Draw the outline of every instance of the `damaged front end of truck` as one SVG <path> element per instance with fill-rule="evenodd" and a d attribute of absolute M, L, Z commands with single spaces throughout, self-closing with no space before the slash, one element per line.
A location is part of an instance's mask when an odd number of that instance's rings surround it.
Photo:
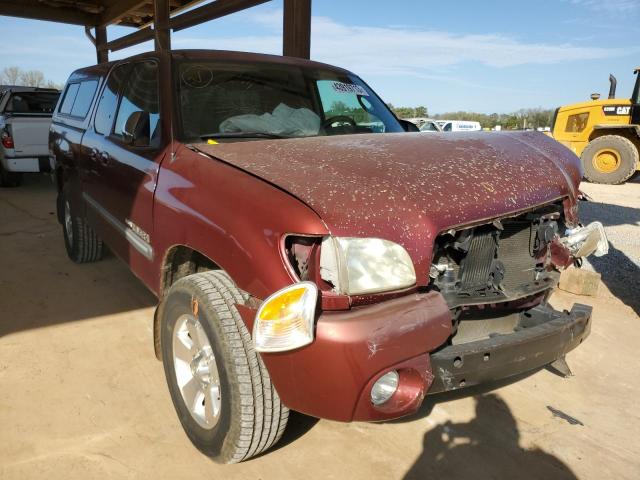
<path fill-rule="evenodd" d="M 609 247 L 601 224 L 580 225 L 577 212 L 581 173 L 578 158 L 552 140 L 540 135 L 504 133 L 456 136 L 370 135 L 284 140 L 254 144 L 196 145 L 202 153 L 242 169 L 298 199 L 323 222 L 316 232 L 304 225 L 291 227 L 281 240 L 279 254 L 292 281 L 262 301 L 260 309 L 247 311 L 242 318 L 253 327 L 253 341 L 285 406 L 316 417 L 345 421 L 381 421 L 409 415 L 419 408 L 425 396 L 494 381 L 509 380 L 561 360 L 590 334 L 591 307 L 577 304 L 567 311 L 556 311 L 548 302 L 562 271 L 591 254 L 604 255 Z"/>
<path fill-rule="evenodd" d="M 591 307 L 577 304 L 570 311 L 558 312 L 546 303 L 560 276 L 560 271 L 572 265 L 580 265 L 583 258 L 593 254 L 600 257 L 608 252 L 608 242 L 602 224 L 598 222 L 572 228 L 564 222 L 563 205 L 559 203 L 471 228 L 447 231 L 438 237 L 430 274 L 432 286 L 442 293 L 452 312 L 452 334 L 445 345 L 430 356 L 434 377 L 429 393 L 436 393 L 505 378 L 553 363 L 582 342 L 590 332 Z"/>

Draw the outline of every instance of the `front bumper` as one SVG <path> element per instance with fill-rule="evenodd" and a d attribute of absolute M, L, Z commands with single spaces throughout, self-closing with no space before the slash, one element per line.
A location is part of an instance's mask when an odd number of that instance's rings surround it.
<path fill-rule="evenodd" d="M 575 305 L 570 312 L 559 312 L 544 304 L 523 309 L 515 332 L 463 344 L 442 347 L 452 335 L 452 319 L 447 305 L 440 293 L 434 291 L 424 294 L 414 294 L 379 304 L 356 308 L 347 312 L 322 313 L 317 323 L 315 340 L 312 344 L 294 351 L 260 354 L 283 403 L 289 408 L 312 416 L 341 421 L 382 421 L 405 416 L 415 412 L 421 405 L 425 395 L 512 377 L 551 363 L 577 346 L 589 334 L 591 311 L 590 307 Z M 377 379 L 391 369 L 399 371 L 400 380 L 397 392 L 384 405 L 374 406 L 370 400 L 371 388 Z M 246 323 L 251 326 L 255 310 L 239 309 Z"/>
<path fill-rule="evenodd" d="M 552 363 L 579 345 L 590 333 L 592 308 L 581 304 L 575 304 L 569 312 L 559 312 L 546 305 L 541 305 L 521 313 L 521 317 L 526 320 L 528 326 L 510 334 L 496 336 L 483 340 L 457 345 L 448 346 L 430 355 L 434 379 L 428 393 L 432 394 L 504 379 L 534 370 Z"/>

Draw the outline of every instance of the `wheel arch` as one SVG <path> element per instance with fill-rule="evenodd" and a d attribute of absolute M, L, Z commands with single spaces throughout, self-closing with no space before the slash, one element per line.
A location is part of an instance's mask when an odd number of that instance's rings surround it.
<path fill-rule="evenodd" d="M 219 264 L 200 251 L 190 246 L 182 244 L 174 244 L 164 254 L 162 263 L 159 295 L 162 299 L 170 287 L 179 279 L 192 274 L 210 270 L 222 270 Z"/>
<path fill-rule="evenodd" d="M 200 251 L 187 245 L 181 244 L 176 244 L 168 248 L 163 256 L 160 274 L 160 287 L 158 292 L 159 302 L 154 313 L 153 331 L 154 351 L 157 359 L 161 361 L 160 330 L 160 321 L 163 303 L 163 300 L 170 287 L 178 280 L 192 274 L 213 270 L 222 270 L 219 264 Z"/>

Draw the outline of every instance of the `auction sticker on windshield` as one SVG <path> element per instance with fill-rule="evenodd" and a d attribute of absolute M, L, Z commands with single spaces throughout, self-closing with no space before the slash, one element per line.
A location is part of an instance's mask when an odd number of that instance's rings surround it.
<path fill-rule="evenodd" d="M 368 94 L 364 88 L 360 85 L 350 84 L 339 82 L 333 82 L 332 85 L 333 90 L 339 93 L 354 94 L 364 96 L 368 96 Z"/>

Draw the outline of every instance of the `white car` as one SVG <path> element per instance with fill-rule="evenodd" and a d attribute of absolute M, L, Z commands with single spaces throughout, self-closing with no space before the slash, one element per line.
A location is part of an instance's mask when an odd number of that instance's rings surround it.
<path fill-rule="evenodd" d="M 442 132 L 441 128 L 436 121 L 428 119 L 420 126 L 420 131 L 422 132 L 431 133 Z"/>
<path fill-rule="evenodd" d="M 441 127 L 443 132 L 458 132 L 481 131 L 482 129 L 480 123 L 476 121 L 445 120 L 438 120 L 437 122 Z"/>
<path fill-rule="evenodd" d="M 22 172 L 36 172 L 49 171 L 51 167 L 49 158 L 48 139 L 52 113 L 58 101 L 59 91 L 52 89 L 44 89 L 29 87 L 9 87 L 4 90 L 0 97 L 0 186 L 5 187 L 20 185 Z"/>

